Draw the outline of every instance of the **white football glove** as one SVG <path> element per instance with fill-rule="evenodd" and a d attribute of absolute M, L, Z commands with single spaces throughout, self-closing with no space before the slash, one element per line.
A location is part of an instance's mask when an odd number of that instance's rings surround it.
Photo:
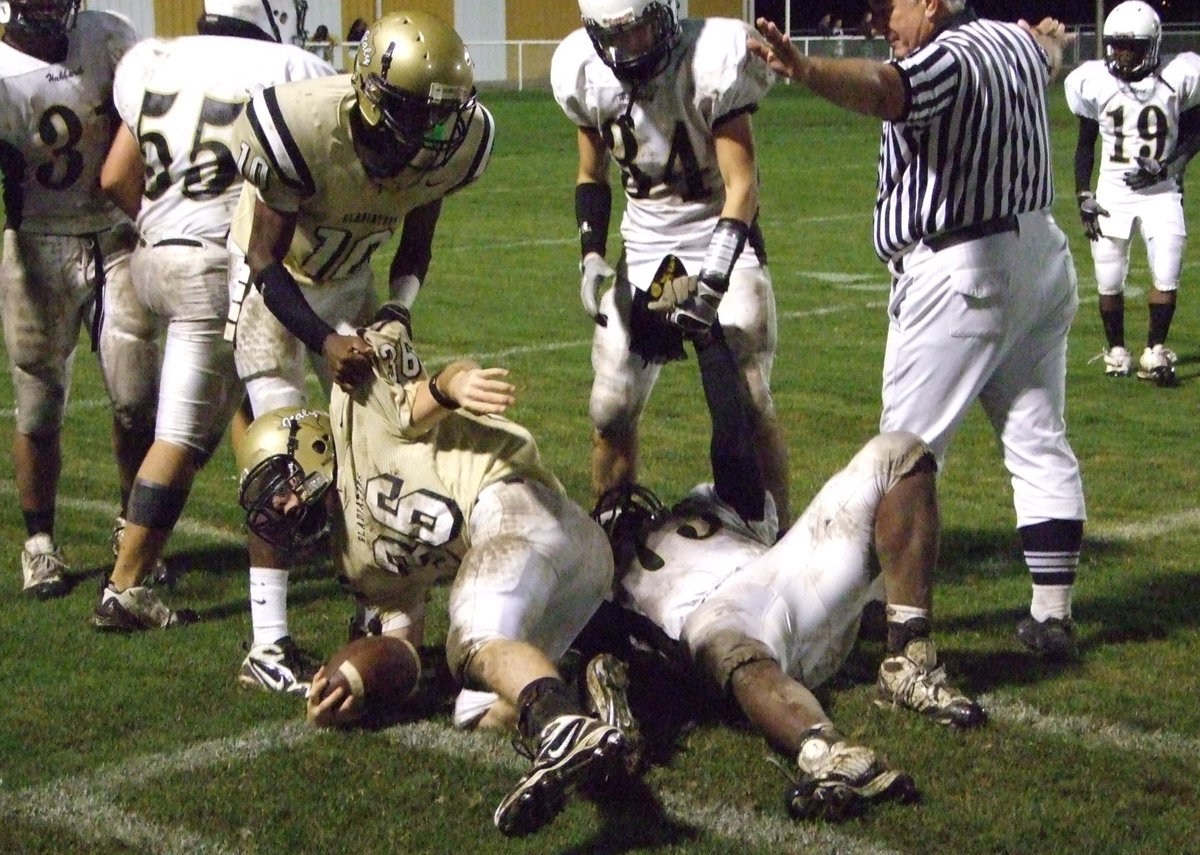
<path fill-rule="evenodd" d="M 724 294 L 711 288 L 703 279 L 696 279 L 696 292 L 679 304 L 670 314 L 671 322 L 687 333 L 694 335 L 705 332 L 709 329 L 716 318 L 718 308 Z"/>
<path fill-rule="evenodd" d="M 614 275 L 614 271 L 600 254 L 595 252 L 589 252 L 580 263 L 581 272 L 580 297 L 585 310 L 595 323 L 601 326 L 607 326 L 607 317 L 599 311 L 600 290 L 604 281 Z"/>
<path fill-rule="evenodd" d="M 668 315 L 695 295 L 697 288 L 697 276 L 675 276 L 661 284 L 661 292 L 656 298 L 647 304 L 647 308 L 651 311 L 665 315 Z M 653 296 L 655 290 L 652 286 L 651 295 Z"/>

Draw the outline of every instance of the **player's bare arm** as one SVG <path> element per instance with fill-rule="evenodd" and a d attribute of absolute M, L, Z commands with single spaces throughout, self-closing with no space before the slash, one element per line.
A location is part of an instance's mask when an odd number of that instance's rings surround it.
<path fill-rule="evenodd" d="M 772 70 L 806 86 L 815 94 L 837 105 L 855 112 L 889 121 L 902 118 L 905 101 L 904 87 L 900 75 L 890 63 L 859 59 L 835 59 L 802 55 L 788 36 L 780 31 L 773 22 L 760 17 L 755 23 L 764 40 L 748 39 L 747 46 L 750 51 L 764 60 Z"/>
<path fill-rule="evenodd" d="M 412 426 L 418 430 L 427 430 L 452 411 L 461 408 L 478 415 L 500 415 L 515 403 L 515 387 L 505 379 L 509 373 L 507 369 L 497 367 L 483 368 L 471 360 L 457 360 L 429 377 L 428 382 L 419 387 L 412 408 Z"/>
<path fill-rule="evenodd" d="M 127 126 L 121 125 L 118 129 L 102 169 L 100 177 L 101 190 L 132 220 L 137 220 L 143 192 L 144 161 L 137 141 Z"/>
<path fill-rule="evenodd" d="M 715 150 L 726 190 L 726 200 L 721 213 L 721 217 L 736 219 L 748 225 L 753 221 L 759 206 L 757 171 L 751 118 L 749 113 L 743 113 L 717 126 L 713 132 Z"/>

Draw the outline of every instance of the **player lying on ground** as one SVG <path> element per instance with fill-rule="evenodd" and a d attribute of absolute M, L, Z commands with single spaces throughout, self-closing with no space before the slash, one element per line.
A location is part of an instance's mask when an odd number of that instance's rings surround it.
<path fill-rule="evenodd" d="M 872 558 L 877 557 L 887 601 L 887 655 L 878 671 L 878 704 L 915 710 L 943 724 L 972 728 L 987 721 L 982 707 L 948 686 L 930 634 L 932 574 L 940 541 L 934 459 L 929 447 L 914 435 L 895 431 L 875 436 L 843 470 L 829 479 L 799 519 L 778 542 L 774 506 L 764 486 L 752 448 L 745 409 L 734 381 L 735 363 L 717 323 L 711 335 L 694 341 L 713 424 L 711 458 L 715 484 L 702 484 L 669 510 L 640 486 L 609 491 L 593 513 L 608 532 L 615 556 L 617 603 L 658 627 L 646 639 L 668 640 L 668 656 L 684 658 L 711 690 L 731 696 L 753 725 L 778 749 L 795 758 L 801 773 L 786 798 L 793 816 L 842 818 L 872 799 L 912 800 L 916 792 L 911 776 L 892 770 L 870 749 L 848 743 L 812 693 L 838 671 L 854 646 L 864 605 L 873 597 Z"/>

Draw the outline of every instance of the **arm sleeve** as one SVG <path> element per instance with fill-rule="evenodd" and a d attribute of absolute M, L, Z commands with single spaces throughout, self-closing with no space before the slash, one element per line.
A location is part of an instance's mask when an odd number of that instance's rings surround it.
<path fill-rule="evenodd" d="M 1095 143 L 1099 136 L 1099 125 L 1096 120 L 1080 117 L 1079 123 L 1077 143 L 1074 155 L 1075 185 L 1075 190 L 1077 194 L 1091 189 L 1092 177 L 1095 160 Z"/>
<path fill-rule="evenodd" d="M 696 342 L 696 348 L 702 383 L 712 422 L 710 454 L 716 492 L 720 499 L 732 507 L 748 523 L 761 521 L 765 514 L 765 485 L 753 446 L 752 433 L 735 361 L 717 323 L 707 342 Z"/>

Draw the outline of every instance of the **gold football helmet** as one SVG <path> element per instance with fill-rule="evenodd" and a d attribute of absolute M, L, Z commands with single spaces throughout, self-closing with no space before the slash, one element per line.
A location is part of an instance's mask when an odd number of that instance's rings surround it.
<path fill-rule="evenodd" d="M 0 24 L 10 29 L 24 30 L 35 36 L 61 36 L 73 29 L 81 0 L 8 0 L 8 2 L 0 2 Z"/>
<path fill-rule="evenodd" d="M 334 447 L 330 423 L 327 414 L 312 410 L 286 407 L 271 411 L 257 418 L 247 430 L 238 448 L 238 465 L 241 472 L 239 502 L 247 514 L 247 527 L 268 543 L 289 551 L 305 550 L 320 541 L 328 533 L 328 516 L 324 496 L 333 483 L 335 471 Z"/>
<path fill-rule="evenodd" d="M 369 26 L 361 39 L 353 66 L 352 82 L 362 120 L 369 128 L 387 128 L 412 159 L 422 150 L 434 153 L 433 161 L 420 164 L 425 168 L 435 168 L 446 163 L 464 142 L 476 104 L 473 63 L 463 42 L 454 29 L 429 13 L 412 11 L 387 15 Z"/>

